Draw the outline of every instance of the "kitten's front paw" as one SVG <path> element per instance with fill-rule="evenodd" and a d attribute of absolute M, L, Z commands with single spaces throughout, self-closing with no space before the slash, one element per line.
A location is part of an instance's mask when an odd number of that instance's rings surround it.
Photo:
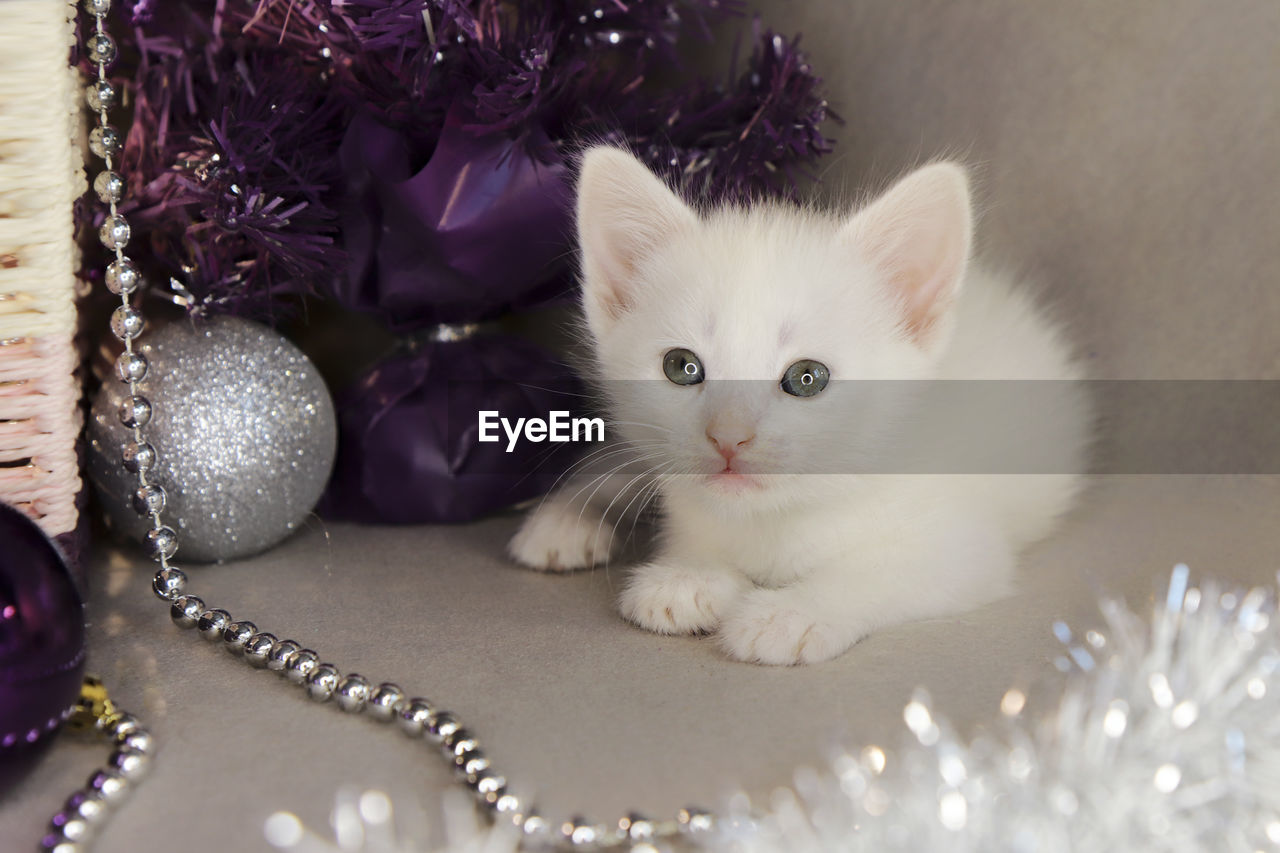
<path fill-rule="evenodd" d="M 746 579 L 723 571 L 701 571 L 671 567 L 663 564 L 647 564 L 637 568 L 620 596 L 619 604 L 622 615 L 629 621 L 648 630 L 663 634 L 687 634 L 713 631 L 719 623 L 721 616 L 747 587 Z"/>
<path fill-rule="evenodd" d="M 826 621 L 814 612 L 811 604 L 787 590 L 762 590 L 754 590 L 741 598 L 736 606 L 726 615 L 719 633 L 720 643 L 731 657 L 742 661 L 774 665 L 789 665 L 820 662 L 836 657 L 850 647 L 860 638 L 860 634 L 851 628 Z"/>
<path fill-rule="evenodd" d="M 530 512 L 508 546 L 508 553 L 517 563 L 536 570 L 552 572 L 566 572 L 594 567 L 597 563 L 607 563 L 613 555 L 615 537 L 613 527 L 607 523 L 599 512 L 592 508 L 578 508 L 569 503 L 549 500 Z"/>

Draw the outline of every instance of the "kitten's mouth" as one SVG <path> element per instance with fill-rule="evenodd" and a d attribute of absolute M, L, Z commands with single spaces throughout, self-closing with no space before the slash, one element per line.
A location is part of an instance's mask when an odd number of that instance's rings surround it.
<path fill-rule="evenodd" d="M 727 463 L 724 468 L 717 472 L 707 475 L 708 483 L 731 492 L 736 492 L 760 488 L 760 481 L 756 477 L 733 468 Z"/>

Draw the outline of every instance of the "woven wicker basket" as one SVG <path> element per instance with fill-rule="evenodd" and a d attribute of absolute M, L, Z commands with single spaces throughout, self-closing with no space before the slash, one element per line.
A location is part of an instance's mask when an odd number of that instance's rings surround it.
<path fill-rule="evenodd" d="M 73 532 L 77 524 L 76 498 L 81 486 L 76 447 L 81 424 L 76 353 L 72 342 L 76 327 L 77 252 L 74 240 L 73 203 L 85 188 L 81 148 L 80 89 L 75 70 L 68 67 L 74 7 L 63 0 L 0 0 L 0 199 L 0 500 L 23 509 L 51 536 Z"/>

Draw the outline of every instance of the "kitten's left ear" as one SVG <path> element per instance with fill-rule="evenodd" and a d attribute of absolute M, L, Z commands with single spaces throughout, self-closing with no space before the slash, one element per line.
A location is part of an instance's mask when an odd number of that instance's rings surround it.
<path fill-rule="evenodd" d="M 903 309 L 903 326 L 916 343 L 929 350 L 947 338 L 949 310 L 958 294 L 969 257 L 972 235 L 972 214 L 967 174 L 963 167 L 951 162 L 939 162 L 921 168 L 899 181 L 871 205 L 856 213 L 839 233 L 877 269 Z"/>

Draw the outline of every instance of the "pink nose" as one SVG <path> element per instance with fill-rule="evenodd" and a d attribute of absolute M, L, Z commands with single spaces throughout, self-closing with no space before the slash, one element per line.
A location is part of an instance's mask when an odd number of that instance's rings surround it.
<path fill-rule="evenodd" d="M 750 444 L 755 439 L 755 434 L 744 429 L 722 429 L 714 431 L 709 426 L 705 433 L 707 438 L 726 461 L 731 461 L 740 449 Z"/>

